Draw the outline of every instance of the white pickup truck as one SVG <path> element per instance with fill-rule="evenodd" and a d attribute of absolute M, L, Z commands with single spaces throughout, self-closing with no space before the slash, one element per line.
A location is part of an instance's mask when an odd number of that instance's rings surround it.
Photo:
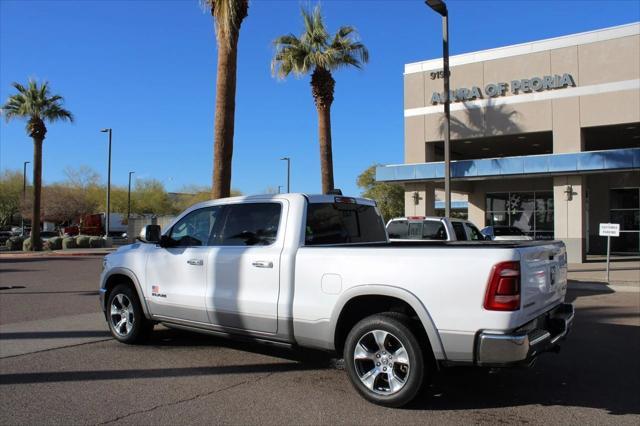
<path fill-rule="evenodd" d="M 143 228 L 140 242 L 125 246 L 105 257 L 100 281 L 100 302 L 113 337 L 124 343 L 138 343 L 148 336 L 156 322 L 169 327 L 333 351 L 344 358 L 346 369 L 355 389 L 368 400 L 385 406 L 401 406 L 412 400 L 435 369 L 451 365 L 469 365 L 499 367 L 530 364 L 542 352 L 554 349 L 571 328 L 574 313 L 572 305 L 563 303 L 567 287 L 565 246 L 560 242 L 389 242 L 382 218 L 372 200 L 330 195 L 287 194 L 231 198 L 199 203 L 183 213 L 160 235 L 159 227 L 152 225 Z"/>

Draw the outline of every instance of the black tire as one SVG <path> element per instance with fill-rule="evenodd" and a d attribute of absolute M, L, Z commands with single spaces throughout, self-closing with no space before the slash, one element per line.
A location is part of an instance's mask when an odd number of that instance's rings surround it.
<path fill-rule="evenodd" d="M 107 320 L 111 334 L 117 340 L 123 343 L 130 344 L 138 344 L 147 340 L 153 329 L 153 323 L 146 318 L 143 311 L 136 291 L 131 286 L 124 284 L 119 284 L 109 294 L 106 310 Z M 126 310 L 127 314 L 123 315 L 119 313 L 112 315 L 112 306 L 115 306 L 117 310 Z M 128 322 L 118 327 L 118 323 L 127 316 Z"/>
<path fill-rule="evenodd" d="M 425 375 L 425 366 L 423 349 L 413 332 L 406 316 L 387 313 L 382 313 L 367 317 L 356 324 L 349 333 L 346 339 L 343 355 L 346 369 L 352 384 L 361 395 L 369 401 L 379 405 L 391 407 L 400 407 L 406 405 L 416 397 L 422 388 Z M 402 346 L 406 353 L 407 363 L 399 362 L 398 355 L 394 361 L 391 355 L 400 354 L 398 344 Z M 372 357 L 355 360 L 355 353 L 357 345 Z M 375 332 L 381 331 L 386 333 L 383 342 L 384 352 L 375 339 Z M 376 376 L 374 380 L 367 385 L 361 380 L 361 376 L 368 377 Z M 401 387 L 394 391 L 392 387 L 391 380 L 396 384 L 403 383 Z"/>

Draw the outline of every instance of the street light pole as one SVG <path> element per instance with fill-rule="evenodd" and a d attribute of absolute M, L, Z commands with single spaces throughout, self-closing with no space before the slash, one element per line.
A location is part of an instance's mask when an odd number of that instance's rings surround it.
<path fill-rule="evenodd" d="M 129 223 L 131 207 L 131 177 L 135 172 L 136 171 L 131 171 L 129 172 L 128 181 L 128 196 L 127 215 L 127 224 Z"/>
<path fill-rule="evenodd" d="M 287 193 L 289 193 L 291 192 L 290 187 L 290 157 L 284 157 L 280 159 L 282 160 L 286 160 L 287 162 Z"/>
<path fill-rule="evenodd" d="M 108 133 L 108 170 L 107 185 L 106 204 L 105 227 L 105 237 L 109 237 L 110 223 L 110 199 L 111 177 L 111 168 L 112 134 L 112 128 L 106 128 L 101 130 L 102 133 Z"/>
<path fill-rule="evenodd" d="M 23 199 L 22 201 L 23 205 L 23 209 L 21 210 L 24 210 L 24 204 L 26 200 L 26 170 L 27 164 L 30 164 L 30 161 L 25 161 L 23 164 Z M 21 222 L 22 236 L 24 237 L 25 232 L 24 225 L 24 216 L 25 215 L 21 214 Z"/>
<path fill-rule="evenodd" d="M 450 166 L 450 82 L 449 59 L 448 11 L 445 3 L 441 0 L 426 0 L 425 2 L 429 7 L 442 16 L 443 57 L 444 101 L 445 124 L 444 133 L 445 186 L 444 190 L 445 194 L 445 217 L 450 218 L 451 198 L 451 194 L 450 181 L 451 183 Z"/>

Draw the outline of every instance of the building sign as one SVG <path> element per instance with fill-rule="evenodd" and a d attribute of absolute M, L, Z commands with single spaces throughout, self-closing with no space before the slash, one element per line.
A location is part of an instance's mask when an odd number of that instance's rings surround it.
<path fill-rule="evenodd" d="M 485 97 L 493 98 L 507 95 L 508 94 L 517 95 L 523 93 L 527 93 L 538 92 L 576 86 L 575 82 L 571 74 L 566 73 L 562 75 L 549 75 L 541 77 L 533 77 L 529 79 L 513 80 L 509 83 L 505 82 L 491 83 L 488 84 L 482 89 L 476 85 L 470 88 L 459 88 L 454 90 L 450 90 L 450 98 L 451 102 L 461 102 L 482 99 Z M 433 92 L 431 100 L 431 104 L 444 104 L 445 93 Z"/>
<path fill-rule="evenodd" d="M 599 236 L 618 237 L 619 237 L 620 230 L 620 226 L 619 224 L 609 223 L 600 223 L 599 226 Z"/>

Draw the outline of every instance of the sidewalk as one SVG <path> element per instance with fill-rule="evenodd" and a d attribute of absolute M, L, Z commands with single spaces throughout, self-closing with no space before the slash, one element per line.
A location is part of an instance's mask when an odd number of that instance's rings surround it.
<path fill-rule="evenodd" d="M 0 252 L 0 259 L 34 258 L 35 257 L 42 258 L 68 256 L 104 256 L 115 251 L 117 247 L 111 248 L 96 248 L 78 249 L 56 250 L 51 251 L 49 250 L 45 250 L 37 252 L 11 251 L 6 251 Z"/>

